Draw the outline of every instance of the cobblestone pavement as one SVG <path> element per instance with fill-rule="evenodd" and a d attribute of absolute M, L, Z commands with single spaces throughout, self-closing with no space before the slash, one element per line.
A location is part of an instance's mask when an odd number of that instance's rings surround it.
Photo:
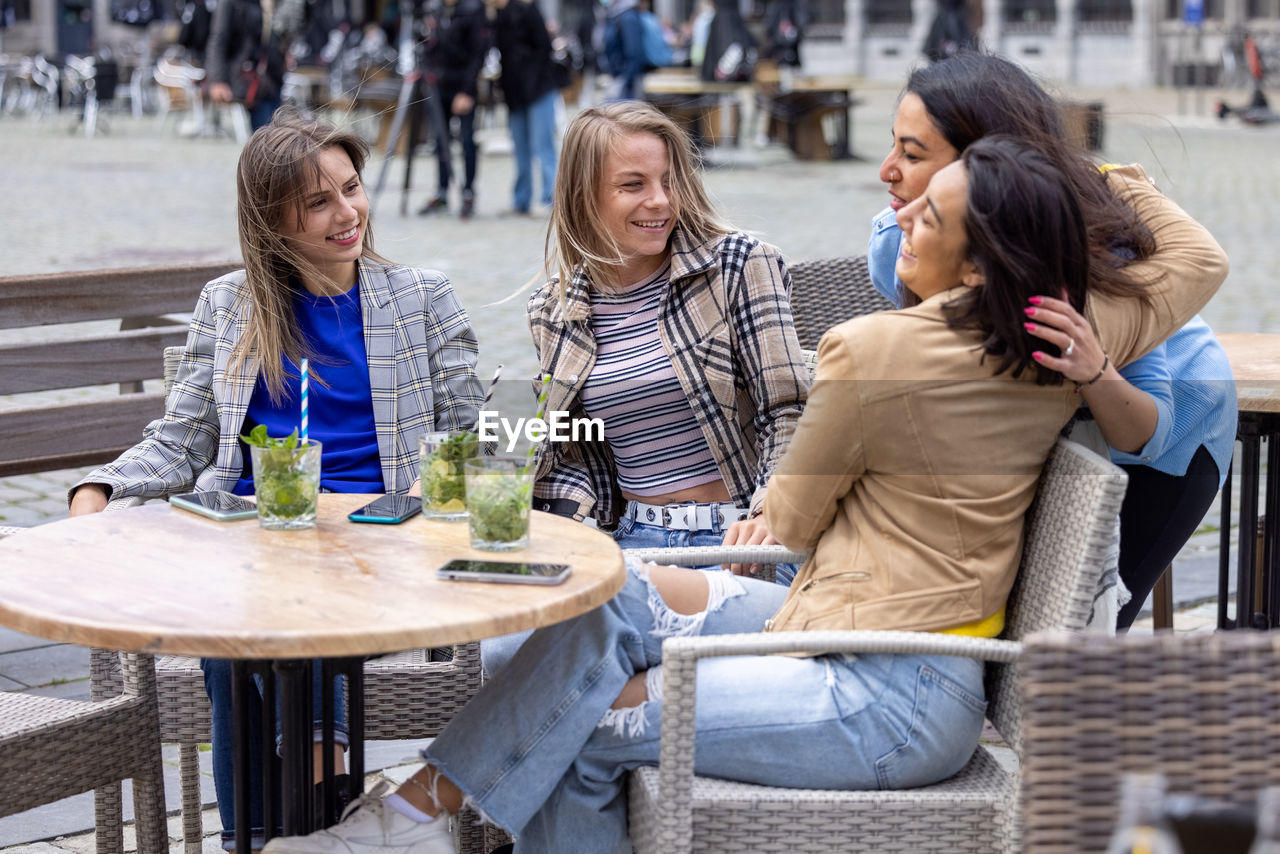
<path fill-rule="evenodd" d="M 109 117 L 109 133 L 90 139 L 67 133 L 68 117 L 40 122 L 6 117 L 0 119 L 0 172 L 6 204 L 0 210 L 0 275 L 229 259 L 238 257 L 234 210 L 234 169 L 239 147 L 227 139 L 181 137 L 154 118 Z M 1104 156 L 1115 162 L 1141 161 L 1169 194 L 1213 232 L 1232 257 L 1232 276 L 1203 314 L 1218 332 L 1280 331 L 1280 299 L 1268 278 L 1280 265 L 1276 223 L 1280 205 L 1280 126 L 1253 128 L 1207 118 L 1214 93 L 1197 102 L 1167 90 L 1067 92 L 1079 100 L 1102 100 L 1106 106 Z M 395 160 L 373 220 L 379 250 L 394 261 L 436 268 L 448 274 L 472 317 L 481 345 L 480 374 L 486 379 L 501 362 L 507 379 L 496 400 L 500 408 L 522 414 L 533 406 L 525 379 L 536 370 L 522 313 L 529 285 L 539 279 L 546 219 L 502 216 L 509 203 L 512 167 L 503 130 L 483 129 L 477 216 L 467 223 L 450 214 L 423 218 L 411 214 L 434 188 L 434 160 L 416 157 L 408 216 L 399 215 L 404 159 Z M 727 219 L 779 246 L 792 261 L 864 252 L 869 219 L 886 201 L 876 170 L 887 143 L 897 90 L 876 88 L 858 92 L 864 101 L 855 113 L 853 149 L 862 159 L 832 163 L 795 161 L 784 148 L 754 145 L 755 132 L 747 130 L 741 148 L 713 151 L 705 182 Z M 21 636 L 1 636 L 0 690 L 28 690 L 64 696 L 87 696 L 84 651 Z M 65 515 L 65 490 L 84 470 L 0 478 L 0 525 L 33 525 Z M 89 850 L 91 810 L 86 801 L 71 811 L 30 814 L 20 831 L 11 819 L 0 820 L 0 846 L 68 834 L 72 836 L 13 850 L 43 854 Z M 1192 630 L 1212 624 L 1212 606 L 1189 607 L 1215 589 L 1217 536 L 1208 530 L 1194 538 L 1177 562 L 1178 626 Z M 115 392 L 114 386 L 54 393 L 44 398 L 67 401 Z M 0 408 L 14 408 L 32 400 L 0 397 Z M 381 162 L 375 157 L 365 177 L 374 185 Z M 20 336 L 0 329 L 0 344 Z M 84 323 L 58 336 L 94 329 Z M 205 820 L 206 830 L 217 826 L 215 812 Z"/>

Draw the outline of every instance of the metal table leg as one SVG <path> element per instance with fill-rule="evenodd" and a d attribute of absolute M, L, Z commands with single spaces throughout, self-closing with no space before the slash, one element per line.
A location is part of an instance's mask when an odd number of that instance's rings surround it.
<path fill-rule="evenodd" d="M 334 749 L 334 676 L 346 676 L 349 713 L 349 800 L 362 793 L 364 773 L 363 657 L 321 660 L 321 718 L 323 787 L 322 810 L 317 814 L 314 799 L 314 716 L 313 700 L 314 668 L 311 659 L 291 659 L 271 661 L 234 661 L 232 672 L 232 701 L 234 720 L 234 777 L 236 854 L 249 854 L 252 848 L 250 740 L 250 693 L 262 688 L 262 739 L 263 815 L 266 839 L 273 838 L 278 826 L 286 836 L 303 835 L 325 826 L 336 804 Z M 274 751 L 277 718 L 280 723 L 280 758 Z"/>
<path fill-rule="evenodd" d="M 1222 629 L 1239 628 L 1265 629 L 1280 626 L 1280 540 L 1280 418 L 1269 413 L 1241 412 L 1236 440 L 1241 443 L 1240 466 L 1240 498 L 1237 555 L 1237 594 L 1234 620 L 1226 617 L 1230 557 L 1229 533 L 1232 520 L 1231 507 L 1231 486 L 1234 472 L 1229 469 L 1222 496 L 1219 571 L 1218 627 Z M 1264 499 L 1265 519 L 1262 554 L 1258 555 L 1257 544 L 1262 443 L 1265 438 L 1267 446 L 1267 474 Z"/>
<path fill-rule="evenodd" d="M 311 801 L 310 794 L 313 780 L 312 693 L 312 669 L 310 660 L 285 660 L 275 662 L 274 669 L 281 684 L 280 698 L 282 790 L 281 816 L 283 833 L 287 836 L 304 835 L 312 830 Z M 270 793 L 264 792 L 264 801 L 270 799 Z"/>
<path fill-rule="evenodd" d="M 1261 431 L 1267 440 L 1267 474 L 1265 492 L 1265 519 L 1262 563 L 1263 589 L 1263 605 L 1267 618 L 1268 627 L 1280 627 L 1280 565 L 1280 509 L 1280 419 L 1261 416 Z"/>
<path fill-rule="evenodd" d="M 257 690 L 252 681 L 250 662 L 237 660 L 232 663 L 232 703 L 234 726 L 233 764 L 234 772 L 233 782 L 234 790 L 234 817 L 236 829 L 236 854 L 251 854 L 250 784 L 248 778 L 250 773 L 249 738 L 249 711 L 248 692 Z"/>
<path fill-rule="evenodd" d="M 1240 440 L 1242 444 L 1241 465 L 1241 491 L 1238 535 L 1236 628 L 1260 627 L 1255 624 L 1255 585 L 1256 553 L 1255 542 L 1258 514 L 1258 495 L 1260 460 L 1260 442 L 1258 436 L 1246 428 L 1248 422 L 1241 420 Z"/>
<path fill-rule="evenodd" d="M 280 790 L 281 769 L 278 757 L 273 749 L 265 749 L 260 759 L 262 766 L 262 789 L 264 793 L 262 807 L 265 838 L 271 838 L 279 826 L 280 816 L 277 794 Z M 262 661 L 255 664 L 259 681 L 262 687 L 262 696 L 273 698 L 272 702 L 262 702 L 260 720 L 261 743 L 265 746 L 275 744 L 276 721 L 274 699 L 277 695 L 275 672 L 271 661 Z"/>
<path fill-rule="evenodd" d="M 1221 493 L 1220 527 L 1219 538 L 1219 565 L 1217 611 L 1217 629 L 1222 630 L 1235 628 L 1235 621 L 1227 618 L 1227 603 L 1229 592 L 1230 564 L 1230 534 L 1232 518 L 1231 509 L 1231 500 L 1233 473 L 1233 468 L 1230 463 Z"/>

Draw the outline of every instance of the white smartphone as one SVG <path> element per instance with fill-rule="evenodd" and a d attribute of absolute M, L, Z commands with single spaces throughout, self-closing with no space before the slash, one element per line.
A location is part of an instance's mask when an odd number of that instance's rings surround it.
<path fill-rule="evenodd" d="M 564 582 L 571 573 L 570 565 L 560 564 L 454 559 L 437 569 L 437 577 L 448 580 L 545 585 L 555 585 Z"/>
<path fill-rule="evenodd" d="M 233 521 L 257 517 L 256 504 L 244 498 L 225 491 L 213 491 L 169 496 L 169 502 L 172 506 L 187 510 L 220 521 Z"/>

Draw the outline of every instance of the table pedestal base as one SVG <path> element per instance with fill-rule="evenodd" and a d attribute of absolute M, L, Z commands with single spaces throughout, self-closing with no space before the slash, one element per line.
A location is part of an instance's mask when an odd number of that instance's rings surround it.
<path fill-rule="evenodd" d="M 234 725 L 234 806 L 237 854 L 248 854 L 252 850 L 250 731 L 252 723 L 250 692 L 261 692 L 263 824 L 266 840 L 276 835 L 277 825 L 286 836 L 304 835 L 326 825 L 325 817 L 334 814 L 338 797 L 334 759 L 334 677 L 345 676 L 347 686 L 349 743 L 348 748 L 348 799 L 355 799 L 363 790 L 364 761 L 363 657 L 321 660 L 322 812 L 316 815 L 314 792 L 314 712 L 313 705 L 314 663 L 311 659 L 235 660 L 232 669 L 232 701 Z M 280 754 L 268 748 L 275 733 L 279 702 Z"/>

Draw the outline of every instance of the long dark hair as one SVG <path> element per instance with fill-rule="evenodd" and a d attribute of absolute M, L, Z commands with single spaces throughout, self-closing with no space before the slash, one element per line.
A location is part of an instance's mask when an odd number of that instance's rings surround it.
<path fill-rule="evenodd" d="M 1083 311 L 1090 273 L 1090 253 L 1083 208 L 1069 178 L 1042 154 L 1019 140 L 1000 135 L 983 138 L 966 148 L 960 156 L 968 172 L 965 225 L 971 259 L 986 281 L 946 308 L 948 323 L 954 328 L 979 329 L 983 334 L 982 351 L 999 360 L 994 373 L 1011 372 L 1015 377 L 1034 370 L 1037 385 L 1061 384 L 1063 376 L 1035 361 L 1030 354 L 1038 348 L 1056 355 L 1055 347 L 1030 336 L 1023 327 L 1029 297 L 1040 294 L 1061 295 L 1079 311 Z"/>
<path fill-rule="evenodd" d="M 1112 193 L 1095 164 L 1067 140 L 1059 105 L 1023 69 L 1006 59 L 980 52 L 964 52 L 938 63 L 912 71 L 904 90 L 920 97 L 934 125 L 956 150 L 962 152 L 980 139 L 995 134 L 1008 135 L 1036 149 L 1068 178 L 1077 196 L 1087 224 L 1090 250 L 1090 285 L 1099 291 L 1118 296 L 1142 296 L 1150 281 L 1137 282 L 1121 270 L 1133 261 L 1148 258 L 1155 250 L 1155 240 L 1149 229 L 1140 221 L 1132 207 Z"/>

